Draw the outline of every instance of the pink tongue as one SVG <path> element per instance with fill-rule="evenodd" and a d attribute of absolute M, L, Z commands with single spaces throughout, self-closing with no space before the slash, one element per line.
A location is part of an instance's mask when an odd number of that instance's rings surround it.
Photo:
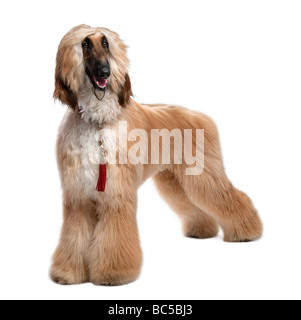
<path fill-rule="evenodd" d="M 102 88 L 106 87 L 107 83 L 107 80 L 106 79 L 102 79 L 100 80 L 94 79 L 96 83 L 98 86 L 98 87 Z"/>

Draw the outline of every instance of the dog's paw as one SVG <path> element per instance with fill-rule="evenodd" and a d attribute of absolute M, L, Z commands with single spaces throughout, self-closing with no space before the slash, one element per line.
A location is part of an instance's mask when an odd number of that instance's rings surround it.
<path fill-rule="evenodd" d="M 243 235 L 233 232 L 229 235 L 230 234 L 225 234 L 224 237 L 224 241 L 227 242 L 232 242 L 232 243 L 236 242 L 237 243 L 250 242 L 258 240 L 262 237 L 262 232 L 258 232 L 256 233 Z"/>
<path fill-rule="evenodd" d="M 249 242 L 257 240 L 261 238 L 263 233 L 263 225 L 257 214 L 254 214 L 252 218 L 248 220 L 243 222 L 241 221 L 225 228 L 224 229 L 224 241 L 227 242 Z"/>
<path fill-rule="evenodd" d="M 64 271 L 66 270 L 61 270 L 57 267 L 52 267 L 50 271 L 50 277 L 52 281 L 60 285 L 73 285 L 82 284 L 88 282 L 88 280 L 85 276 L 72 271 L 73 270 Z"/>
<path fill-rule="evenodd" d="M 213 238 L 217 236 L 219 232 L 219 228 L 217 225 L 213 225 L 207 228 L 196 226 L 197 227 L 187 228 L 188 227 L 184 226 L 184 235 L 189 238 L 200 239 L 206 239 Z"/>
<path fill-rule="evenodd" d="M 132 282 L 136 281 L 139 276 L 139 272 L 137 271 L 129 271 L 120 273 L 114 272 L 112 272 L 104 274 L 98 274 L 90 275 L 90 283 L 91 281 L 94 285 L 101 286 L 120 286 L 132 283 Z"/>
<path fill-rule="evenodd" d="M 63 285 L 70 285 L 72 284 L 67 281 L 67 280 L 57 276 L 52 276 L 51 274 L 51 277 L 52 281 L 56 283 L 56 284 Z"/>

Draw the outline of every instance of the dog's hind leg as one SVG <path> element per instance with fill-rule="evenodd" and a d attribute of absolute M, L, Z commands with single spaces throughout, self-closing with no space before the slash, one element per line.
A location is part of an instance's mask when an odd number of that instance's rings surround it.
<path fill-rule="evenodd" d="M 177 180 L 172 172 L 167 171 L 163 171 L 158 174 L 154 177 L 154 181 L 161 195 L 166 201 L 169 205 L 179 216 L 183 222 L 183 228 L 185 236 L 194 238 L 198 238 L 203 239 L 215 237 L 218 233 L 219 229 L 218 225 L 215 220 L 191 202 L 186 195 L 183 189 Z"/>
<path fill-rule="evenodd" d="M 257 212 L 248 196 L 235 188 L 229 180 L 225 172 L 220 147 L 218 131 L 213 121 L 209 118 L 205 116 L 201 116 L 193 120 L 197 122 L 191 125 L 204 129 L 204 144 L 196 145 L 196 138 L 193 139 L 193 150 L 204 150 L 204 156 L 196 161 L 195 169 L 200 169 L 193 172 L 191 170 L 187 171 L 188 165 L 186 164 L 173 167 L 173 172 L 189 199 L 194 205 L 200 208 L 210 215 L 222 228 L 224 232 L 224 240 L 230 242 L 240 242 L 256 240 L 261 237 L 263 230 L 263 226 Z M 197 171 L 200 175 L 187 175 L 192 174 Z M 202 170 L 202 163 L 204 163 L 204 169 Z M 199 161 L 203 158 L 205 161 Z"/>
<path fill-rule="evenodd" d="M 248 196 L 242 192 L 236 189 L 228 179 L 225 173 L 221 171 L 215 174 L 209 172 L 205 169 L 202 175 L 196 176 L 185 176 L 183 171 L 181 176 L 177 176 L 181 183 L 185 192 L 194 205 L 198 206 L 204 210 L 219 223 L 224 232 L 224 240 L 227 242 L 245 242 L 255 240 L 261 237 L 263 229 L 262 223 L 257 212 Z"/>

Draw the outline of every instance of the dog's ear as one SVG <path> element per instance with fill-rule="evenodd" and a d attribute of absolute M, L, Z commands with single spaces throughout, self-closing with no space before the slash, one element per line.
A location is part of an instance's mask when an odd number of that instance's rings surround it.
<path fill-rule="evenodd" d="M 55 89 L 53 97 L 56 99 L 60 100 L 63 104 L 65 104 L 75 110 L 78 106 L 78 101 L 77 97 L 72 91 L 69 86 L 65 83 L 61 77 L 62 76 L 57 75 L 55 81 Z"/>
<path fill-rule="evenodd" d="M 54 99 L 60 100 L 64 104 L 65 104 L 75 110 L 78 106 L 78 99 L 77 95 L 71 87 L 70 70 L 68 70 L 72 68 L 72 61 L 70 55 L 69 50 L 62 50 L 60 49 L 57 55 L 55 75 L 55 89 L 53 95 Z"/>
<path fill-rule="evenodd" d="M 133 95 L 130 78 L 128 74 L 128 72 L 125 76 L 125 82 L 118 96 L 119 100 L 119 104 L 123 107 L 126 107 L 130 101 L 130 99 Z"/>

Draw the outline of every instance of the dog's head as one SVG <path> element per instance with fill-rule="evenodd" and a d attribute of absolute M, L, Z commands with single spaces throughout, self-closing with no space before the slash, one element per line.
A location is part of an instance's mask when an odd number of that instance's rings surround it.
<path fill-rule="evenodd" d="M 128 68 L 129 62 L 126 53 L 127 48 L 116 33 L 104 28 L 92 28 L 86 25 L 82 25 L 72 29 L 70 32 L 65 35 L 60 44 L 57 55 L 55 77 L 55 86 L 54 97 L 75 110 L 78 106 L 78 100 L 80 92 L 86 84 L 88 78 L 91 89 L 102 91 L 109 89 L 118 96 L 119 103 L 122 107 L 126 107 L 129 102 L 132 95 L 131 83 L 128 74 Z"/>

